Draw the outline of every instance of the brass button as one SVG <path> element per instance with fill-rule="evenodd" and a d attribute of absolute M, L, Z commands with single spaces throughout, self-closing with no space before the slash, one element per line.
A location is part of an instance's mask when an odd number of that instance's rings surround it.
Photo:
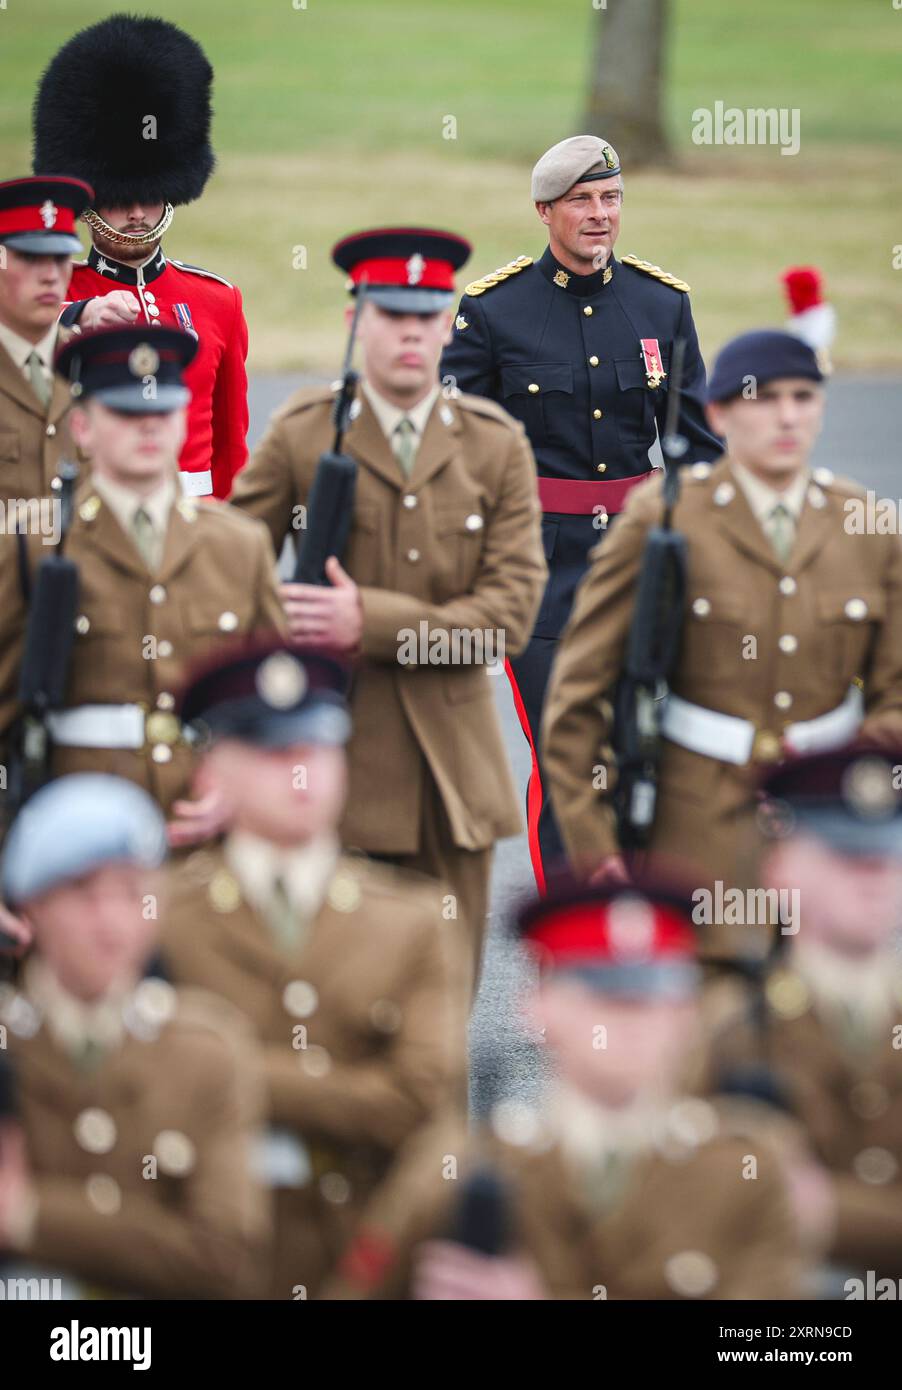
<path fill-rule="evenodd" d="M 85 615 L 79 615 L 76 620 L 75 625 L 76 630 L 80 635 L 84 635 L 88 633 L 91 625 L 89 618 Z"/>
<path fill-rule="evenodd" d="M 589 359 L 589 365 L 596 368 L 599 364 L 599 358 L 593 354 Z"/>
<path fill-rule="evenodd" d="M 170 711 L 174 709 L 175 701 L 173 694 L 166 692 L 161 692 L 158 696 L 156 702 L 157 708 L 164 711 Z"/>
<path fill-rule="evenodd" d="M 55 436 L 57 432 L 55 424 L 49 424 L 46 428 L 46 436 L 51 438 Z"/>
<path fill-rule="evenodd" d="M 220 630 L 229 632 L 237 630 L 239 621 L 237 615 L 233 612 L 228 610 L 220 614 L 217 623 Z"/>
<path fill-rule="evenodd" d="M 153 760 L 159 764 L 165 764 L 172 760 L 172 749 L 166 744 L 161 743 L 154 746 L 151 755 Z"/>
<path fill-rule="evenodd" d="M 596 467 L 596 471 L 600 473 L 606 472 L 607 467 L 606 463 L 599 463 Z"/>
<path fill-rule="evenodd" d="M 473 513 L 467 517 L 464 524 L 467 531 L 474 532 L 482 529 L 484 523 L 481 515 Z"/>
<path fill-rule="evenodd" d="M 535 383 L 530 383 L 528 386 L 529 393 L 534 394 L 538 393 L 540 389 L 539 385 Z"/>
<path fill-rule="evenodd" d="M 707 598 L 699 597 L 692 602 L 692 610 L 695 615 L 700 617 L 704 617 L 710 614 L 711 610 L 711 603 Z"/>
<path fill-rule="evenodd" d="M 860 1180 L 871 1185 L 884 1185 L 894 1180 L 898 1171 L 898 1162 L 892 1152 L 882 1146 L 872 1146 L 859 1152 L 853 1160 L 853 1170 Z"/>
<path fill-rule="evenodd" d="M 173 651 L 172 643 L 168 639 L 163 639 L 158 642 L 157 651 L 159 656 L 165 658 L 171 656 Z"/>
<path fill-rule="evenodd" d="M 415 548 L 411 548 L 407 553 L 406 558 L 410 563 L 414 563 L 418 562 L 420 558 L 420 554 L 419 550 Z"/>
<path fill-rule="evenodd" d="M 798 647 L 798 640 L 793 634 L 784 634 L 779 637 L 778 644 L 779 648 L 783 653 L 790 654 L 794 653 Z"/>
<path fill-rule="evenodd" d="M 160 311 L 155 305 L 149 304 L 147 307 L 147 311 L 153 320 L 154 319 L 158 318 Z"/>
<path fill-rule="evenodd" d="M 774 704 L 780 709 L 786 710 L 790 708 L 793 702 L 793 697 L 789 692 L 783 691 L 778 691 L 774 697 Z"/>
<path fill-rule="evenodd" d="M 145 734 L 147 741 L 156 744 L 171 744 L 177 742 L 180 736 L 181 728 L 179 720 L 173 713 L 162 710 L 155 710 L 148 715 L 145 722 Z"/>
<path fill-rule="evenodd" d="M 417 507 L 418 503 L 418 500 L 415 494 L 405 494 L 402 499 L 403 506 L 408 509 L 413 509 Z"/>
<path fill-rule="evenodd" d="M 593 418 L 596 420 L 600 420 L 602 417 L 602 411 L 597 408 L 593 412 Z"/>
<path fill-rule="evenodd" d="M 166 601 L 167 595 L 167 591 L 163 586 L 158 584 L 153 586 L 149 593 L 149 599 L 153 604 L 158 605 Z"/>
<path fill-rule="evenodd" d="M 590 306 L 585 306 L 583 310 L 584 315 L 588 317 L 588 316 L 592 316 L 593 312 L 593 308 Z"/>
<path fill-rule="evenodd" d="M 786 596 L 791 596 L 795 594 L 797 590 L 797 583 L 791 576 L 785 576 L 780 579 L 778 587 L 781 593 Z"/>
<path fill-rule="evenodd" d="M 867 603 L 862 598 L 852 598 L 845 605 L 844 611 L 847 617 L 854 621 L 860 621 L 867 615 L 868 609 Z"/>
<path fill-rule="evenodd" d="M 299 980 L 291 980 L 284 987 L 282 998 L 283 1006 L 286 1012 L 297 1018 L 305 1018 L 311 1016 L 316 1010 L 318 1006 L 318 993 L 315 987 L 310 982 Z"/>
<path fill-rule="evenodd" d="M 155 303 L 155 295 L 151 292 L 145 290 L 144 296 L 148 304 L 152 304 Z"/>
<path fill-rule="evenodd" d="M 782 741 L 779 736 L 769 731 L 761 730 L 756 733 L 754 741 L 752 757 L 754 761 L 764 763 L 772 763 L 780 760 L 782 752 Z"/>
<path fill-rule="evenodd" d="M 115 1145 L 117 1137 L 117 1128 L 113 1117 L 105 1110 L 98 1108 L 89 1108 L 80 1112 L 75 1121 L 73 1127 L 76 1140 L 79 1146 L 87 1152 L 94 1154 L 109 1153 Z"/>

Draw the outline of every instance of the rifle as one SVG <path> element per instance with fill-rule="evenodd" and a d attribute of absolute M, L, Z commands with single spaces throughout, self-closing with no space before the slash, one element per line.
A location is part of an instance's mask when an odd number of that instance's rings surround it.
<path fill-rule="evenodd" d="M 477 1168 L 465 1179 L 451 1219 L 447 1238 L 473 1251 L 488 1256 L 499 1256 L 509 1248 L 511 1237 L 511 1216 L 509 1196 L 506 1184 L 495 1168 L 484 1165 Z"/>
<path fill-rule="evenodd" d="M 335 435 L 332 449 L 320 456 L 308 499 L 306 536 L 299 542 L 293 581 L 297 583 L 328 585 L 324 563 L 331 554 L 342 560 L 346 546 L 352 518 L 357 469 L 357 462 L 342 452 L 343 438 L 348 426 L 359 377 L 351 365 L 359 319 L 366 293 L 365 284 L 358 287 L 356 304 L 344 361 L 341 385 L 336 398 L 333 414 Z"/>
<path fill-rule="evenodd" d="M 686 342 L 681 338 L 674 344 L 665 428 L 661 443 L 667 467 L 663 490 L 664 512 L 661 525 L 648 531 L 622 673 L 615 693 L 614 740 L 618 772 L 614 798 L 621 844 L 625 850 L 643 848 L 648 842 L 654 821 L 661 739 L 660 726 L 668 681 L 679 653 L 686 585 L 687 554 L 685 537 L 672 529 L 672 514 L 680 493 L 679 467 L 689 445 L 678 429 L 680 398 Z"/>
<path fill-rule="evenodd" d="M 53 554 L 44 558 L 37 567 L 27 620 L 18 696 L 21 712 L 11 733 L 6 806 L 9 821 L 14 817 L 31 795 L 49 778 L 51 743 L 47 725 L 47 714 L 65 704 L 71 654 L 74 640 L 79 584 L 78 567 L 63 551 L 71 521 L 78 464 L 64 460 L 59 467 L 60 535 Z M 27 584 L 27 550 L 21 530 L 16 534 L 24 588 Z"/>

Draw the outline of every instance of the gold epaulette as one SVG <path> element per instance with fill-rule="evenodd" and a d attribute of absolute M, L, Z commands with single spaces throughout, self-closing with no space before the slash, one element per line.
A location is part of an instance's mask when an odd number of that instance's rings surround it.
<path fill-rule="evenodd" d="M 675 277 L 658 266 L 630 254 L 621 257 L 621 263 L 628 265 L 658 280 L 672 288 L 686 293 L 690 293 L 690 286 L 685 282 Z"/>
<path fill-rule="evenodd" d="M 464 292 L 468 296 L 476 297 L 518 273 L 533 262 L 533 258 L 523 255 L 466 286 Z"/>

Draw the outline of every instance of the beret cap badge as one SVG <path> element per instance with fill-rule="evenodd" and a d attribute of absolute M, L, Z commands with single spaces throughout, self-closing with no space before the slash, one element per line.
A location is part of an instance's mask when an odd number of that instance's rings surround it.
<path fill-rule="evenodd" d="M 306 692 L 307 678 L 303 666 L 287 652 L 277 652 L 264 661 L 257 672 L 256 684 L 259 695 L 270 707 L 283 710 L 292 708 L 300 702 Z"/>
<path fill-rule="evenodd" d="M 156 373 L 160 364 L 159 354 L 149 343 L 141 343 L 135 347 L 129 355 L 128 364 L 130 370 L 134 376 L 139 377 Z"/>

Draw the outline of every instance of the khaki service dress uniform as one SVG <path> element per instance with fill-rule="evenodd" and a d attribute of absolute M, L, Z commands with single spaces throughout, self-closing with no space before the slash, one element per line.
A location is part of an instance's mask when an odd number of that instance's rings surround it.
<path fill-rule="evenodd" d="M 447 400 L 436 390 L 413 419 L 416 440 L 397 449 L 411 459 L 409 476 L 380 424 L 393 408 L 365 386 L 343 447 L 359 464 L 352 526 L 343 566 L 361 589 L 364 634 L 350 699 L 354 727 L 349 747 L 350 785 L 343 835 L 346 844 L 447 881 L 457 901 L 458 918 L 466 925 L 476 973 L 481 953 L 492 851 L 496 839 L 520 832 L 521 815 L 494 703 L 494 684 L 484 664 L 453 660 L 454 632 L 503 634 L 503 657 L 517 653 L 529 638 L 546 578 L 533 456 L 522 427 L 491 401 L 464 395 Z M 332 446 L 334 394 L 327 388 L 306 388 L 296 393 L 278 412 L 248 465 L 238 476 L 231 500 L 236 507 L 265 522 L 278 549 L 306 502 L 320 454 Z M 452 657 L 429 660 L 430 643 L 444 641 Z"/>
<path fill-rule="evenodd" d="M 60 461 L 65 457 L 75 457 L 65 421 L 73 400 L 67 384 L 54 376 L 52 365 L 56 348 L 72 337 L 55 324 L 38 344 L 34 345 L 0 323 L 0 499 L 7 508 L 11 499 L 37 499 L 51 496 Z"/>
<path fill-rule="evenodd" d="M 462 958 L 459 938 L 441 918 L 441 894 L 434 883 L 361 858 L 341 857 L 337 843 L 323 841 L 283 853 L 261 840 L 236 831 L 218 849 L 195 851 L 175 873 L 161 951 L 168 972 L 178 983 L 202 985 L 240 1008 L 253 1025 L 262 1047 L 268 1115 L 267 1177 L 275 1189 L 277 1245 L 267 1295 L 280 1299 L 314 1297 L 354 1230 L 359 1213 L 402 1141 L 459 1093 L 465 1062 L 466 962 Z"/>

